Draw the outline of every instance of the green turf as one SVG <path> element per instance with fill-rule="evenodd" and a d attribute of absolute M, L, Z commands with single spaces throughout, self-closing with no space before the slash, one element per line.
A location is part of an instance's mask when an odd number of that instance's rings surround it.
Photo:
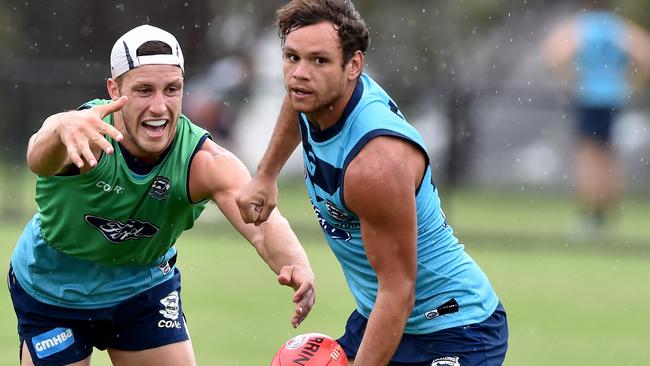
<path fill-rule="evenodd" d="M 508 311 L 511 336 L 507 365 L 650 365 L 650 317 L 646 314 L 650 301 L 650 226 L 650 201 L 643 197 L 628 197 L 608 234 L 592 241 L 571 241 L 570 224 L 574 208 L 570 196 L 541 193 L 502 194 L 493 192 L 461 191 L 445 197 L 445 208 L 451 222 L 468 251 L 488 274 Z M 300 185 L 281 189 L 281 205 L 304 243 L 317 276 L 318 290 L 317 304 L 308 320 L 296 331 L 289 326 L 291 291 L 276 284 L 274 276 L 253 250 L 216 215 L 181 237 L 179 244 L 179 265 L 183 273 L 183 300 L 199 365 L 266 365 L 281 343 L 294 334 L 315 331 L 338 336 L 353 305 L 337 263 L 321 238 Z M 17 344 L 15 332 L 15 319 L 6 289 L 0 294 L 0 365 L 16 365 Z M 21 227 L 3 221 L 0 228 L 4 244 L 0 261 L 6 264 Z M 98 352 L 94 365 L 109 365 L 106 356 Z"/>

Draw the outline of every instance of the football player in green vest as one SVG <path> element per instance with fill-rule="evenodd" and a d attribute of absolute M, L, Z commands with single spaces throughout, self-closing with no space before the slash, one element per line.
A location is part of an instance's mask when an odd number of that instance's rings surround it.
<path fill-rule="evenodd" d="M 144 25 L 132 29 L 117 40 L 111 52 L 111 76 L 106 83 L 111 100 L 91 100 L 78 109 L 49 116 L 29 141 L 27 159 L 30 169 L 37 174 L 36 195 L 38 211 L 28 223 L 14 250 L 8 276 L 11 295 L 17 316 L 22 365 L 89 365 L 92 348 L 106 349 L 115 365 L 195 365 L 195 360 L 182 308 L 180 273 L 175 265 L 177 254 L 175 243 L 182 232 L 191 228 L 208 201 L 213 200 L 229 221 L 255 248 L 260 256 L 278 276 L 279 283 L 294 288 L 295 312 L 290 322 L 296 327 L 307 316 L 314 301 L 314 277 L 305 253 L 285 218 L 276 210 L 264 225 L 244 224 L 234 198 L 241 187 L 250 180 L 250 173 L 235 156 L 212 141 L 208 133 L 181 114 L 183 94 L 184 61 L 180 46 L 173 35 L 154 26 Z"/>

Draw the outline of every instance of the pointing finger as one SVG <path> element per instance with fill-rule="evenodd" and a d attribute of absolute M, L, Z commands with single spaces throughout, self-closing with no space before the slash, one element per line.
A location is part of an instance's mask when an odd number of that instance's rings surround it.
<path fill-rule="evenodd" d="M 122 109 L 122 107 L 126 104 L 128 97 L 126 96 L 121 96 L 119 99 L 112 101 L 108 104 L 102 105 L 96 107 L 100 113 L 100 118 L 102 119 L 106 116 L 117 111 Z"/>

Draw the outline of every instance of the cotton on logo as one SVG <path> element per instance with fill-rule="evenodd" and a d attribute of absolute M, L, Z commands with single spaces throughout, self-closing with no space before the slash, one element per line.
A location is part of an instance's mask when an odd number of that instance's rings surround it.
<path fill-rule="evenodd" d="M 120 186 L 116 184 L 112 185 L 103 181 L 98 181 L 95 186 L 100 188 L 105 192 L 114 192 L 117 194 L 122 194 L 124 191 L 124 187 Z"/>

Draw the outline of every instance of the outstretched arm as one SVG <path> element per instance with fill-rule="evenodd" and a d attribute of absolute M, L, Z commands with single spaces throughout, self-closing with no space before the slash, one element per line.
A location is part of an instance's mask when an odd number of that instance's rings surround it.
<path fill-rule="evenodd" d="M 295 328 L 305 319 L 314 303 L 315 299 L 314 276 L 305 252 L 286 219 L 274 208 L 267 221 L 258 226 L 245 223 L 242 219 L 235 200 L 235 195 L 251 178 L 243 163 L 231 153 L 207 139 L 204 144 L 194 157 L 190 170 L 190 196 L 194 202 L 207 198 L 211 198 L 230 222 L 255 248 L 258 254 L 278 276 L 278 283 L 291 287 L 295 290 L 292 301 L 296 304 L 291 323 Z"/>
<path fill-rule="evenodd" d="M 633 71 L 634 76 L 631 81 L 640 84 L 644 83 L 650 73 L 650 34 L 645 29 L 634 23 L 628 23 L 628 37 L 627 41 L 628 47 L 633 63 Z"/>
<path fill-rule="evenodd" d="M 388 365 L 402 337 L 405 326 L 414 306 L 417 265 L 417 222 L 415 196 L 425 168 L 425 160 L 420 151 L 410 143 L 391 137 L 377 137 L 369 142 L 353 160 L 346 171 L 344 188 L 347 206 L 360 217 L 362 238 L 368 260 L 377 275 L 378 283 L 378 293 L 358 352 L 354 361 L 354 366 L 381 365 Z"/>
<path fill-rule="evenodd" d="M 115 128 L 102 120 L 105 116 L 121 109 L 126 102 L 127 96 L 111 102 L 111 103 L 84 110 L 77 110 L 58 113 L 47 118 L 40 129 L 30 138 L 27 151 L 27 161 L 30 168 L 34 173 L 44 176 L 56 175 L 65 169 L 69 165 L 73 164 L 79 169 L 87 170 L 95 166 L 102 150 L 108 154 L 113 154 L 113 149 L 110 143 L 106 140 L 105 135 L 109 135 L 114 139 L 120 141 L 123 135 Z"/>
<path fill-rule="evenodd" d="M 543 42 L 543 55 L 546 63 L 549 68 L 559 75 L 565 87 L 569 85 L 573 77 L 573 72 L 570 66 L 572 60 L 576 52 L 577 48 L 576 24 L 574 20 L 570 19 L 563 22 L 558 25 Z"/>
<path fill-rule="evenodd" d="M 287 97 L 285 97 L 278 119 L 268 146 L 258 166 L 258 170 L 252 181 L 243 187 L 237 196 L 236 201 L 243 219 L 247 223 L 258 225 L 267 220 L 277 204 L 277 179 L 282 168 L 301 140 L 297 117 L 297 113 L 293 109 Z"/>

